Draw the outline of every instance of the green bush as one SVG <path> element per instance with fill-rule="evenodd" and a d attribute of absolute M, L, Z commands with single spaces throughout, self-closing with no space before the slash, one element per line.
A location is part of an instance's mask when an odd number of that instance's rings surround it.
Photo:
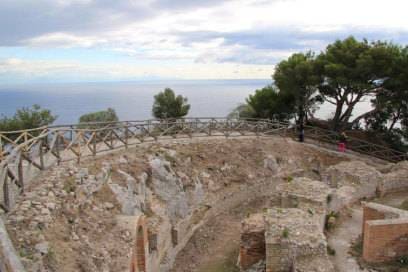
<path fill-rule="evenodd" d="M 79 123 L 99 122 L 115 122 L 119 120 L 116 113 L 114 109 L 110 108 L 106 109 L 108 110 L 104 110 L 90 113 L 82 115 L 79 119 Z"/>
<path fill-rule="evenodd" d="M 18 109 L 13 117 L 5 117 L 3 116 L 0 120 L 0 131 L 11 131 L 29 129 L 36 128 L 44 126 L 51 124 L 56 120 L 57 116 L 53 115 L 50 110 L 46 109 L 42 109 L 40 106 L 35 104 L 31 108 L 27 108 L 23 107 L 22 109 Z"/>
<path fill-rule="evenodd" d="M 154 102 L 152 110 L 152 113 L 155 118 L 162 119 L 175 118 L 179 118 L 183 117 L 187 115 L 191 105 L 187 104 L 188 99 L 180 95 L 176 96 L 173 90 L 167 87 L 164 91 L 154 96 Z"/>
<path fill-rule="evenodd" d="M 284 230 L 282 232 L 282 237 L 286 239 L 287 238 L 289 237 L 289 229 L 288 228 L 284 228 Z"/>

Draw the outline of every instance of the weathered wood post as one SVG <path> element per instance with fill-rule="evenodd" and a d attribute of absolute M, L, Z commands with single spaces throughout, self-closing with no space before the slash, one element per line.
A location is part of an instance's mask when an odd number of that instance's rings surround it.
<path fill-rule="evenodd" d="M 92 152 L 93 156 L 96 156 L 97 140 L 97 131 L 93 131 L 95 132 L 92 135 Z"/>
<path fill-rule="evenodd" d="M 56 150 L 57 164 L 58 165 L 60 165 L 61 161 L 61 159 L 59 147 L 60 136 L 58 131 L 57 130 L 55 146 Z"/>
<path fill-rule="evenodd" d="M 40 166 L 41 170 L 44 170 L 45 168 L 44 159 L 43 148 L 44 138 L 41 138 L 39 142 L 39 150 Z"/>
<path fill-rule="evenodd" d="M 3 159 L 3 145 L 2 140 L 2 136 L 0 133 L 0 163 Z"/>
<path fill-rule="evenodd" d="M 23 151 L 19 151 L 21 152 L 19 157 L 18 166 L 18 182 L 21 188 L 21 191 L 24 192 L 24 177 L 23 160 Z"/>
<path fill-rule="evenodd" d="M 3 185 L 3 194 L 4 206 L 6 210 L 6 212 L 8 212 L 10 208 L 9 190 L 8 183 L 8 170 L 6 165 L 3 169 L 4 180 Z"/>
<path fill-rule="evenodd" d="M 125 147 L 127 150 L 128 146 L 129 132 L 129 123 L 127 122 L 125 122 Z"/>

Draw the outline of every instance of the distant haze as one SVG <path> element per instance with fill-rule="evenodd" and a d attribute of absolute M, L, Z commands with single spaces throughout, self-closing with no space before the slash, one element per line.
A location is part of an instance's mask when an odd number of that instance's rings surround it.
<path fill-rule="evenodd" d="M 104 109 L 111 107 L 115 109 L 121 120 L 139 120 L 152 118 L 151 112 L 153 101 L 153 96 L 167 87 L 173 88 L 176 93 L 187 97 L 191 106 L 190 117 L 226 117 L 239 103 L 244 103 L 248 95 L 273 82 L 267 79 L 263 80 L 206 80 L 172 81 L 130 82 L 102 83 L 42 84 L 33 84 L 10 87 L 0 87 L 0 115 L 12 116 L 18 108 L 29 107 L 34 104 L 38 104 L 45 108 L 51 109 L 58 117 L 56 124 L 66 124 L 77 123 L 79 118 L 83 114 Z M 315 115 L 320 118 L 326 119 L 330 117 L 335 108 L 330 105 L 323 105 Z M 356 107 L 355 116 L 370 109 L 370 104 L 367 99 Z"/>

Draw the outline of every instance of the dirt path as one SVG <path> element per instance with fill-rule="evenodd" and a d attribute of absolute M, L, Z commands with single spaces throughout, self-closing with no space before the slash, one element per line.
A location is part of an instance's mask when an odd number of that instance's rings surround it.
<path fill-rule="evenodd" d="M 349 252 L 351 244 L 361 235 L 362 227 L 362 220 L 363 214 L 361 205 L 355 205 L 350 209 L 349 218 L 345 218 L 328 237 L 328 245 L 335 250 L 336 254 L 332 258 L 336 271 L 341 272 L 347 272 L 374 271 L 360 268 L 355 258 L 350 255 Z M 375 202 L 395 207 L 399 207 L 404 200 L 408 199 L 408 192 L 402 192 L 387 195 L 384 198 L 372 200 Z"/>
<path fill-rule="evenodd" d="M 172 272 L 238 272 L 239 270 L 236 265 L 238 257 L 240 239 L 241 221 L 250 213 L 260 211 L 266 206 L 264 200 L 258 200 L 257 202 L 245 203 L 238 207 L 230 211 L 218 215 L 197 231 L 190 240 L 185 248 L 178 255 Z"/>
<path fill-rule="evenodd" d="M 335 250 L 336 254 L 332 258 L 336 271 L 341 272 L 353 272 L 366 271 L 360 269 L 356 259 L 351 256 L 348 252 L 352 242 L 358 238 L 361 233 L 362 223 L 362 209 L 360 205 L 355 205 L 350 210 L 349 218 L 347 218 L 338 226 L 336 226 L 335 230 L 329 235 L 328 243 L 331 248 Z"/>

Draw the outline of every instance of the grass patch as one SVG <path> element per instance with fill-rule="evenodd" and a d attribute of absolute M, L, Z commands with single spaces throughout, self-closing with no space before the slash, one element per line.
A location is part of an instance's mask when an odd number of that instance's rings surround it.
<path fill-rule="evenodd" d="M 400 209 L 407 210 L 408 212 L 408 199 L 404 201 L 403 202 L 400 206 Z"/>
<path fill-rule="evenodd" d="M 350 254 L 355 257 L 361 257 L 363 252 L 363 245 L 362 236 L 360 235 L 352 244 L 350 250 Z"/>
<path fill-rule="evenodd" d="M 68 193 L 75 192 L 76 188 L 76 182 L 74 177 L 69 177 L 64 184 L 63 189 Z"/>
<path fill-rule="evenodd" d="M 337 219 L 338 219 L 340 213 L 332 211 L 330 213 L 326 215 L 325 224 L 325 230 L 328 231 L 332 230 L 335 227 Z"/>
<path fill-rule="evenodd" d="M 282 232 L 282 237 L 286 239 L 289 237 L 289 229 L 288 228 L 284 228 L 284 230 Z"/>
<path fill-rule="evenodd" d="M 328 255 L 333 256 L 336 254 L 336 251 L 328 245 L 327 246 L 327 251 Z"/>

